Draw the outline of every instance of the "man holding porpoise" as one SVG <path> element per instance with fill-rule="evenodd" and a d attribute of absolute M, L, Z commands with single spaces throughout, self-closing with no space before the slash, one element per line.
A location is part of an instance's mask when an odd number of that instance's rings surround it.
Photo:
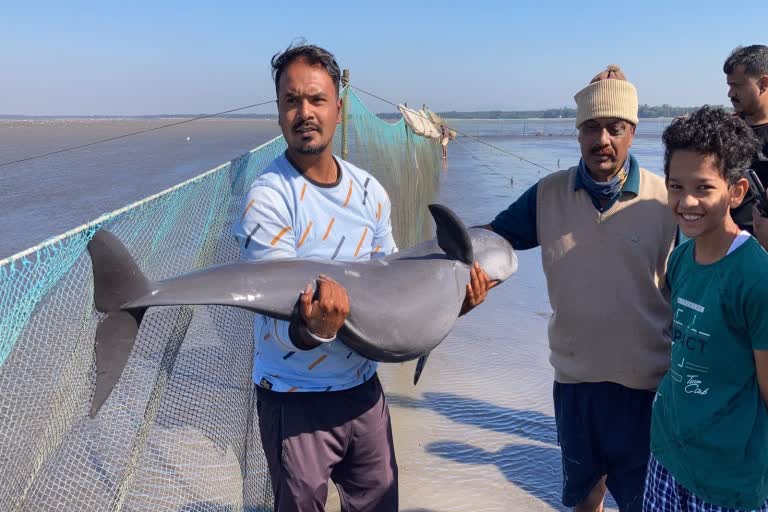
<path fill-rule="evenodd" d="M 253 375 L 256 391 L 259 429 L 274 493 L 274 508 L 277 512 L 324 511 L 329 479 L 337 485 L 343 511 L 391 512 L 398 511 L 398 477 L 388 405 L 376 372 L 377 364 L 350 349 L 335 337 L 351 309 L 346 289 L 330 278 L 321 275 L 298 296 L 297 314 L 290 323 L 257 315 L 254 326 L 255 350 Z M 287 145 L 286 151 L 274 160 L 254 182 L 244 202 L 242 216 L 234 229 L 244 260 L 299 258 L 355 261 L 381 257 L 397 250 L 392 235 L 389 196 L 375 178 L 365 171 L 333 155 L 332 139 L 341 115 L 342 100 L 339 96 L 340 69 L 333 55 L 321 47 L 299 43 L 272 58 L 280 126 Z M 463 310 L 467 311 L 482 301 L 489 286 L 487 275 L 474 266 Z"/>

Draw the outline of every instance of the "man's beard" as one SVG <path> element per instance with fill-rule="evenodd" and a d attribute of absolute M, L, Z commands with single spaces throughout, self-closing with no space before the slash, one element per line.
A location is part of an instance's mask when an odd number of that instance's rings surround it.
<path fill-rule="evenodd" d="M 316 155 L 320 154 L 324 152 L 328 146 L 327 144 L 323 144 L 313 145 L 311 143 L 297 148 L 297 153 L 304 155 Z"/>
<path fill-rule="evenodd" d="M 317 155 L 322 153 L 327 148 L 328 144 L 324 144 L 321 142 L 314 145 L 311 141 L 307 143 L 299 146 L 295 149 L 299 154 L 306 155 Z M 294 131 L 298 132 L 303 128 L 307 128 L 314 129 L 318 135 L 322 134 L 319 125 L 313 122 L 300 121 L 293 127 Z"/>

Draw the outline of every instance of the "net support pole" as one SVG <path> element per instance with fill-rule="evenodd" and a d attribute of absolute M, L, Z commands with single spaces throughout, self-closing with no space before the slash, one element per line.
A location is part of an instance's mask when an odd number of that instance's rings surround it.
<path fill-rule="evenodd" d="M 349 69 L 343 69 L 341 81 L 344 88 L 342 107 L 342 159 L 346 160 L 348 157 L 348 109 L 349 87 Z"/>

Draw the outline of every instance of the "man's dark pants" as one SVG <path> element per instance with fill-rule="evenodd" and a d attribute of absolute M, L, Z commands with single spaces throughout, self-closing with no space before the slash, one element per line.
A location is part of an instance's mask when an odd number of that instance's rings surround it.
<path fill-rule="evenodd" d="M 366 382 L 354 388 L 337 392 L 277 393 L 257 386 L 257 410 L 262 443 L 267 460 L 275 499 L 275 512 L 323 511 L 327 495 L 329 478 L 336 484 L 344 511 L 377 512 L 398 511 L 398 476 L 388 406 L 378 377 L 375 375 Z"/>
<path fill-rule="evenodd" d="M 642 512 L 643 489 L 650 451 L 650 432 L 652 403 L 655 395 L 654 391 L 634 390 L 612 382 L 565 384 L 555 382 L 554 387 L 555 414 L 559 441 L 562 453 L 563 479 L 562 501 L 565 506 L 573 507 L 584 500 L 603 475 L 607 475 L 606 484 L 622 512 Z"/>

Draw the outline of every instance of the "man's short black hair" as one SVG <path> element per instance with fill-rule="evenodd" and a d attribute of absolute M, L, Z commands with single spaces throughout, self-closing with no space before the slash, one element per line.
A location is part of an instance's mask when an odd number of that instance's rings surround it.
<path fill-rule="evenodd" d="M 298 40 L 291 44 L 285 51 L 276 54 L 271 58 L 272 74 L 276 89 L 276 93 L 279 89 L 279 81 L 282 73 L 287 66 L 296 60 L 302 59 L 312 66 L 320 66 L 328 72 L 332 79 L 337 93 L 339 93 L 339 84 L 341 75 L 339 67 L 333 54 L 323 48 L 313 45 L 308 44 L 303 40 Z"/>
<path fill-rule="evenodd" d="M 664 170 L 665 175 L 668 179 L 670 161 L 674 152 L 680 150 L 693 151 L 702 155 L 711 155 L 722 176 L 731 186 L 744 176 L 744 171 L 748 168 L 759 145 L 758 141 L 751 128 L 741 119 L 728 113 L 723 108 L 715 108 L 705 105 L 692 113 L 676 119 L 664 130 L 662 138 L 665 145 Z"/>
<path fill-rule="evenodd" d="M 724 63 L 723 70 L 725 74 L 731 74 L 739 64 L 743 66 L 745 74 L 754 78 L 758 78 L 763 75 L 768 75 L 768 46 L 762 45 L 751 45 L 744 47 L 740 46 L 734 49 Z"/>

